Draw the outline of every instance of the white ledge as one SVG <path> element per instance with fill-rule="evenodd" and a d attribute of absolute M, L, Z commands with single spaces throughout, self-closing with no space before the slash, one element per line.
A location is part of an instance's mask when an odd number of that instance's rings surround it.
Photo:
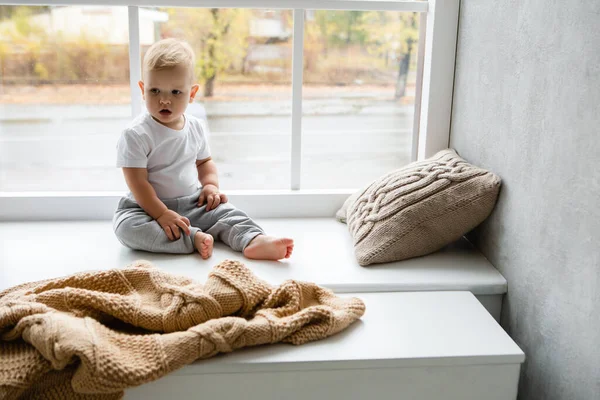
<path fill-rule="evenodd" d="M 203 261 L 199 255 L 171 255 L 133 251 L 121 245 L 113 234 L 111 221 L 35 222 L 0 222 L 0 290 L 23 282 L 67 275 L 82 271 L 124 267 L 136 259 L 145 259 L 168 271 L 204 281 L 213 266 L 227 258 L 241 260 L 261 278 L 273 284 L 277 284 L 287 279 L 311 281 L 339 292 L 434 291 L 469 291 L 476 295 L 503 295 L 507 290 L 506 280 L 485 258 L 464 239 L 434 254 L 400 262 L 361 267 L 354 257 L 352 241 L 345 225 L 331 218 L 284 218 L 258 220 L 268 234 L 295 238 L 295 248 L 291 259 L 278 262 L 249 260 L 217 242 L 212 258 Z"/>
<path fill-rule="evenodd" d="M 344 331 L 327 339 L 296 346 L 285 344 L 271 345 L 245 349 L 192 364 L 173 373 L 179 375 L 250 372 L 295 371 L 323 369 L 376 368 L 401 368 L 406 367 L 508 364 L 520 364 L 526 359 L 522 351 L 469 292 L 446 292 L 420 293 L 359 293 L 344 295 L 357 297 L 363 300 L 367 308 L 365 315 L 357 322 Z"/>
<path fill-rule="evenodd" d="M 400 397 L 433 400 L 457 400 L 474 399 L 507 400 L 516 398 L 519 371 L 525 355 L 469 292 L 423 292 L 418 293 L 366 293 L 354 294 L 365 302 L 366 312 L 362 319 L 344 331 L 329 338 L 299 346 L 280 344 L 243 349 L 188 365 L 157 381 L 126 391 L 125 399 L 193 398 L 199 393 L 208 398 L 225 399 L 239 398 L 252 399 L 268 399 L 283 398 L 297 400 L 309 398 L 340 400 L 344 399 L 389 398 L 398 393 L 403 393 Z"/>
<path fill-rule="evenodd" d="M 86 220 L 111 220 L 119 201 L 125 192 L 0 192 L 0 221 L 63 221 Z M 327 190 L 228 190 L 227 194 L 231 202 L 255 218 L 287 218 L 310 217 L 329 217 L 334 215 L 350 194 L 354 193 L 356 189 L 335 189 Z M 39 208 L 40 203 L 45 206 Z"/>
<path fill-rule="evenodd" d="M 470 292 L 411 292 L 407 293 L 359 293 L 342 295 L 361 298 L 365 302 L 366 312 L 362 318 L 346 330 L 329 338 L 299 346 L 284 344 L 271 345 L 245 349 L 192 364 L 174 373 L 180 375 L 258 372 L 316 370 L 364 368 L 401 368 L 406 367 L 508 364 L 518 364 L 524 362 L 524 355 L 521 350 L 487 312 Z"/>

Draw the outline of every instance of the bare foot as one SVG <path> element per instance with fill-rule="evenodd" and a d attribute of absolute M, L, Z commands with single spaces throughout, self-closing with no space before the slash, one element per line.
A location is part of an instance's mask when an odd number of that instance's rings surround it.
<path fill-rule="evenodd" d="M 197 250 L 203 259 L 208 259 L 212 255 L 213 249 L 213 245 L 214 241 L 213 237 L 209 234 L 197 231 L 194 237 L 194 243 Z"/>
<path fill-rule="evenodd" d="M 257 235 L 243 251 L 244 256 L 251 259 L 268 260 L 279 260 L 284 258 L 288 258 L 291 256 L 294 246 L 293 239 L 287 238 L 276 238 L 271 236 L 261 235 Z"/>

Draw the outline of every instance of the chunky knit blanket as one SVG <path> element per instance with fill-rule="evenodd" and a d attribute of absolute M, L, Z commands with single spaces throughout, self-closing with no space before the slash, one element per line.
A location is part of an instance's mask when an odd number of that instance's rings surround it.
<path fill-rule="evenodd" d="M 363 315 L 365 307 L 361 300 L 354 298 L 339 298 L 331 292 L 314 284 L 289 280 L 275 288 L 262 281 L 240 262 L 225 261 L 213 268 L 204 286 L 187 278 L 166 273 L 141 260 L 126 268 L 76 274 L 68 277 L 25 284 L 0 292 L 0 399 L 28 398 L 37 399 L 115 399 L 123 397 L 124 389 L 157 379 L 189 363 L 244 347 L 280 342 L 300 344 L 324 338 L 343 330 Z"/>

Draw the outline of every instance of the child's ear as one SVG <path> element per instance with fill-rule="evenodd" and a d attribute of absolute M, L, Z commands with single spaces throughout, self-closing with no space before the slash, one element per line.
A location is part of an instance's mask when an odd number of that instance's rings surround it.
<path fill-rule="evenodd" d="M 196 95 L 198 90 L 199 90 L 199 86 L 200 85 L 196 84 L 192 86 L 190 93 L 190 98 L 189 103 L 192 103 Z"/>
<path fill-rule="evenodd" d="M 140 88 L 142 95 L 142 96 L 145 101 L 145 93 L 144 86 L 144 82 L 140 80 L 138 83 L 138 85 Z"/>

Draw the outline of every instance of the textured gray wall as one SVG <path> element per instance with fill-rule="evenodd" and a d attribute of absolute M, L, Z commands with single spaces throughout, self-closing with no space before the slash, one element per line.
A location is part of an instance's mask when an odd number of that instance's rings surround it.
<path fill-rule="evenodd" d="M 490 169 L 502 177 L 503 185 L 497 206 L 490 218 L 472 234 L 471 238 L 508 281 L 509 291 L 505 299 L 502 320 L 503 326 L 528 356 L 520 378 L 519 400 L 600 400 L 600 0 L 518 0 L 462 0 L 461 4 L 451 136 L 451 145 L 468 161 Z"/>

